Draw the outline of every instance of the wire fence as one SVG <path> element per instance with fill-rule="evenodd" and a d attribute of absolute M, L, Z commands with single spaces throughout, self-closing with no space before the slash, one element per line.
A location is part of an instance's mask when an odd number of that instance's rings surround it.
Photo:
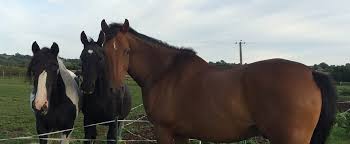
<path fill-rule="evenodd" d="M 126 127 L 135 123 L 146 123 L 150 124 L 151 123 L 147 120 L 143 120 L 148 116 L 144 115 L 134 120 L 121 120 L 115 119 L 117 120 L 112 120 L 96 123 L 83 126 L 83 128 L 100 125 L 106 124 L 114 122 L 118 122 L 127 123 L 121 126 L 122 131 L 120 132 L 126 132 L 136 137 L 140 139 L 121 139 L 117 138 L 117 141 L 118 142 L 142 142 L 157 143 L 157 141 L 155 140 L 149 139 L 145 137 L 135 133 L 127 129 Z M 0 143 L 5 141 L 18 140 L 38 140 L 57 141 L 61 141 L 65 140 L 74 141 L 87 141 L 102 142 L 106 142 L 110 141 L 115 142 L 116 140 L 98 139 L 91 139 L 71 138 L 66 139 L 62 138 L 39 138 L 42 136 L 49 136 L 69 131 L 72 131 L 77 128 L 73 128 L 69 129 L 62 130 L 46 133 L 34 135 L 8 138 L 0 139 Z M 143 104 L 141 104 L 131 109 L 131 112 L 143 106 Z M 196 141 L 198 140 L 191 139 L 191 141 Z M 198 141 L 199 144 L 201 144 L 201 141 Z"/>

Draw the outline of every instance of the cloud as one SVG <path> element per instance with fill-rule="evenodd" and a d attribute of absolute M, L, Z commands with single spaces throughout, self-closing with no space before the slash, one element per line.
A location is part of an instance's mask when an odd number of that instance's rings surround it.
<path fill-rule="evenodd" d="M 50 46 L 54 40 L 59 43 L 61 57 L 78 58 L 82 48 L 79 38 L 80 33 L 83 29 L 88 35 L 96 39 L 100 28 L 100 20 L 105 19 L 109 22 L 123 22 L 124 18 L 128 18 L 132 27 L 142 33 L 167 42 L 174 45 L 191 47 L 196 50 L 201 57 L 208 61 L 217 61 L 222 59 L 229 62 L 238 62 L 238 49 L 234 42 L 242 39 L 248 43 L 244 48 L 244 61 L 249 62 L 278 57 L 295 60 L 309 65 L 325 61 L 331 64 L 343 64 L 350 61 L 349 36 L 350 11 L 347 7 L 350 2 L 343 0 L 332 2 L 324 0 L 297 1 L 277 0 L 254 0 L 240 1 L 224 0 L 219 2 L 208 0 L 178 0 L 174 1 L 168 0 L 136 0 L 130 1 L 108 0 L 104 1 L 90 0 L 77 0 L 73 1 L 61 0 L 50 0 L 30 2 L 22 0 L 5 0 L 4 4 L 0 5 L 0 16 L 3 21 L 0 25 L 0 52 L 13 53 L 17 52 L 31 54 L 30 45 L 35 40 L 42 46 Z"/>

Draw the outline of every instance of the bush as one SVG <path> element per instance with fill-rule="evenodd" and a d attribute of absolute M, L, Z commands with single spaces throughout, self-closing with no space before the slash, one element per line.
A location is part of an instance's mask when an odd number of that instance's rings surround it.
<path fill-rule="evenodd" d="M 350 136 L 350 113 L 348 110 L 347 112 L 339 113 L 336 115 L 336 126 L 341 128 L 345 129 L 346 133 L 348 133 Z"/>

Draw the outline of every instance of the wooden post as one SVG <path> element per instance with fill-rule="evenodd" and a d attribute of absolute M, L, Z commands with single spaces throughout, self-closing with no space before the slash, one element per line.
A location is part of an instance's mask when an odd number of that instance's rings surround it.
<path fill-rule="evenodd" d="M 242 44 L 245 44 L 245 41 L 244 43 L 241 39 L 240 41 L 235 43 L 236 44 L 240 45 L 239 46 L 240 60 L 240 64 L 242 65 L 243 64 L 242 57 Z"/>

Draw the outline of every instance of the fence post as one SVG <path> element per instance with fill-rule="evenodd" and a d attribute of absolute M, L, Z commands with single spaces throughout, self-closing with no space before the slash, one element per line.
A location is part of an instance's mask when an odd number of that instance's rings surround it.
<path fill-rule="evenodd" d="M 117 116 L 116 115 L 115 122 L 115 123 L 117 131 L 116 136 L 117 134 L 116 139 L 116 144 L 120 143 L 119 142 L 120 135 L 119 134 L 121 133 L 119 128 L 118 121 L 119 117 Z"/>

